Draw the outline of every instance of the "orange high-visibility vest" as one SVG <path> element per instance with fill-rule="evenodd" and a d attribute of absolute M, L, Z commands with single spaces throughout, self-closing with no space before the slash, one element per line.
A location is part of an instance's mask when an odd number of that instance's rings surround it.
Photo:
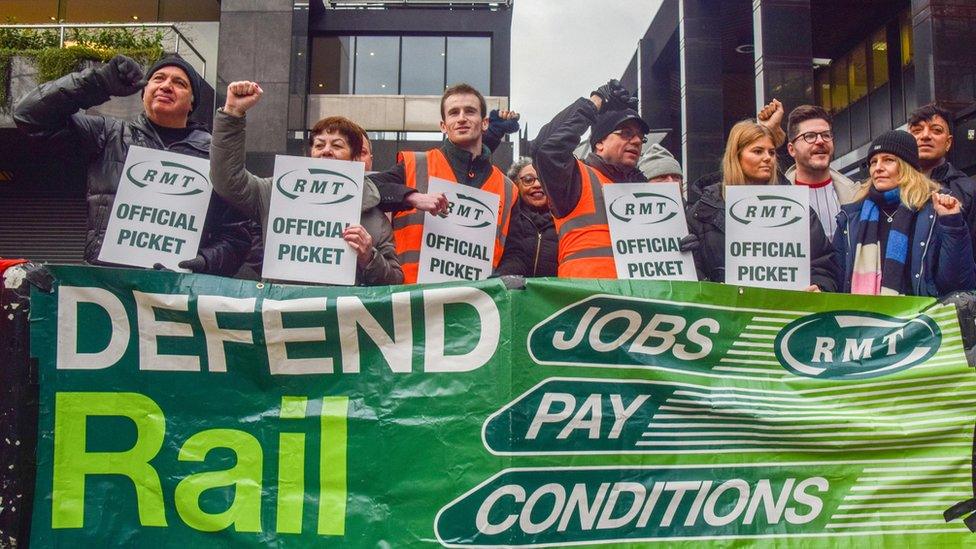
<path fill-rule="evenodd" d="M 582 180 L 582 187 L 579 202 L 571 212 L 562 217 L 554 217 L 556 231 L 558 236 L 558 276 L 569 278 L 617 278 L 607 217 L 604 202 L 603 185 L 613 184 L 612 180 L 599 171 L 577 160 Z"/>
<path fill-rule="evenodd" d="M 405 284 L 417 283 L 420 250 L 423 234 L 423 224 L 425 212 L 411 209 L 396 213 L 392 220 L 396 251 L 399 257 L 403 271 Z M 458 183 L 448 160 L 440 149 L 432 149 L 426 152 L 401 151 L 398 155 L 398 162 L 403 164 L 406 177 L 406 185 L 422 193 L 427 193 L 429 177 L 434 177 Z M 497 267 L 503 253 L 509 229 L 511 214 L 517 195 L 515 186 L 498 168 L 493 166 L 491 174 L 480 188 L 499 196 L 499 216 L 496 228 L 496 238 L 492 266 Z"/>

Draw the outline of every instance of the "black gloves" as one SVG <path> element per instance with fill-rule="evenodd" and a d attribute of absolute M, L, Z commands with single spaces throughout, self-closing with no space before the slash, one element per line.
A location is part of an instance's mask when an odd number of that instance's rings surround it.
<path fill-rule="evenodd" d="M 601 112 L 612 111 L 612 110 L 637 109 L 638 103 L 636 96 L 631 96 L 630 92 L 616 79 L 611 79 L 605 84 L 601 86 L 590 94 L 600 96 L 602 101 Z"/>
<path fill-rule="evenodd" d="M 701 242 L 697 234 L 691 233 L 686 236 L 680 239 L 679 244 L 679 250 L 682 252 L 692 252 L 697 250 L 701 247 Z"/>
<path fill-rule="evenodd" d="M 112 96 L 129 96 L 141 90 L 146 84 L 141 66 L 131 58 L 121 55 L 117 55 L 95 71 L 96 77 L 106 93 Z"/>
<path fill-rule="evenodd" d="M 205 257 L 199 254 L 197 256 L 191 259 L 182 261 L 177 265 L 181 268 L 188 269 L 192 272 L 197 273 L 205 271 L 207 267 L 207 262 Z"/>
<path fill-rule="evenodd" d="M 190 272 L 199 273 L 205 271 L 207 264 L 206 258 L 199 254 L 192 259 L 184 260 L 178 263 L 178 267 L 192 271 Z M 153 270 L 168 272 L 175 272 L 160 263 L 157 263 L 153 265 Z"/>

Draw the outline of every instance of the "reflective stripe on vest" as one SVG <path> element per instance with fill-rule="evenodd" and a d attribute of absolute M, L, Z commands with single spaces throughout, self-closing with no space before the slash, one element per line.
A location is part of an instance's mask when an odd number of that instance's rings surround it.
<path fill-rule="evenodd" d="M 423 233 L 424 213 L 415 209 L 411 209 L 394 214 L 392 221 L 396 251 L 399 257 L 404 274 L 404 284 L 416 283 L 419 265 L 419 256 Z M 458 183 L 447 159 L 439 149 L 433 149 L 426 152 L 400 151 L 398 161 L 403 164 L 406 185 L 422 193 L 427 193 L 429 178 L 434 177 Z M 480 188 L 498 195 L 500 199 L 498 224 L 492 266 L 497 267 L 503 253 L 507 238 L 512 211 L 517 195 L 515 185 L 496 168 L 492 166 L 492 173 Z"/>
<path fill-rule="evenodd" d="M 559 238 L 558 259 L 558 277 L 587 278 L 617 278 L 617 273 L 614 261 L 602 187 L 607 184 L 612 184 L 611 180 L 595 169 L 577 160 L 581 176 L 581 192 L 579 201 L 574 209 L 564 217 L 555 219 L 556 230 Z"/>

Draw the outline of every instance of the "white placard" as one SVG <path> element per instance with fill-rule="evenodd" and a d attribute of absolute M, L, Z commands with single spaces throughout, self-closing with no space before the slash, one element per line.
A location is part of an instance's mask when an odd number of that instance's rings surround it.
<path fill-rule="evenodd" d="M 688 232 L 680 187 L 677 183 L 632 183 L 603 185 L 604 200 L 618 279 L 698 280 L 692 252 L 680 252 L 680 241 Z"/>
<path fill-rule="evenodd" d="M 360 162 L 277 155 L 275 161 L 268 225 L 265 231 L 265 247 L 263 265 L 263 277 L 274 279 L 341 285 L 355 285 L 357 255 L 341 236 L 348 225 L 360 223 L 363 197 L 364 164 Z"/>
<path fill-rule="evenodd" d="M 201 158 L 130 145 L 113 203 L 111 217 L 108 223 L 98 259 L 108 263 L 150 268 L 157 264 L 182 272 L 189 272 L 177 266 L 180 261 L 194 258 L 197 253 L 212 191 L 209 179 L 209 160 Z"/>
<path fill-rule="evenodd" d="M 449 210 L 446 217 L 425 215 L 423 234 L 419 258 L 418 283 L 427 283 L 463 280 L 483 280 L 491 275 L 500 203 L 500 198 L 497 194 L 432 177 L 429 181 L 428 194 L 444 193 L 449 201 Z"/>
<path fill-rule="evenodd" d="M 803 290 L 810 285 L 810 243 L 809 190 L 803 186 L 781 185 L 726 186 L 726 222 L 725 279 L 726 283 L 767 288 Z"/>

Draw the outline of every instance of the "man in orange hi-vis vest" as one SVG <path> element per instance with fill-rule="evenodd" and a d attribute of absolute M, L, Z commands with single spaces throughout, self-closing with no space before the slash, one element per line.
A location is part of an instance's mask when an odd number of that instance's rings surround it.
<path fill-rule="evenodd" d="M 497 194 L 500 201 L 492 266 L 496 268 L 504 251 L 512 213 L 518 194 L 515 186 L 490 160 L 490 152 L 483 142 L 484 133 L 488 128 L 487 105 L 481 92 L 466 84 L 459 84 L 446 89 L 441 100 L 441 117 L 440 128 L 447 138 L 440 147 L 423 152 L 400 151 L 397 165 L 389 171 L 369 175 L 380 191 L 382 201 L 395 203 L 400 202 L 413 208 L 396 212 L 393 217 L 394 238 L 397 252 L 404 272 L 404 283 L 415 283 L 417 278 L 425 212 L 438 213 L 445 210 L 447 205 L 443 195 L 431 195 L 427 193 L 428 177 L 435 177 Z"/>
<path fill-rule="evenodd" d="M 580 98 L 557 115 L 540 130 L 533 147 L 533 163 L 549 197 L 559 241 L 558 258 L 558 276 L 578 278 L 617 278 L 603 196 L 603 186 L 614 183 L 647 182 L 647 178 L 636 168 L 649 127 L 636 111 L 637 99 L 615 79 L 592 92 L 589 98 Z M 580 162 L 572 153 L 589 127 L 592 151 Z M 698 243 L 693 235 L 680 241 L 682 251 L 695 249 Z"/>

